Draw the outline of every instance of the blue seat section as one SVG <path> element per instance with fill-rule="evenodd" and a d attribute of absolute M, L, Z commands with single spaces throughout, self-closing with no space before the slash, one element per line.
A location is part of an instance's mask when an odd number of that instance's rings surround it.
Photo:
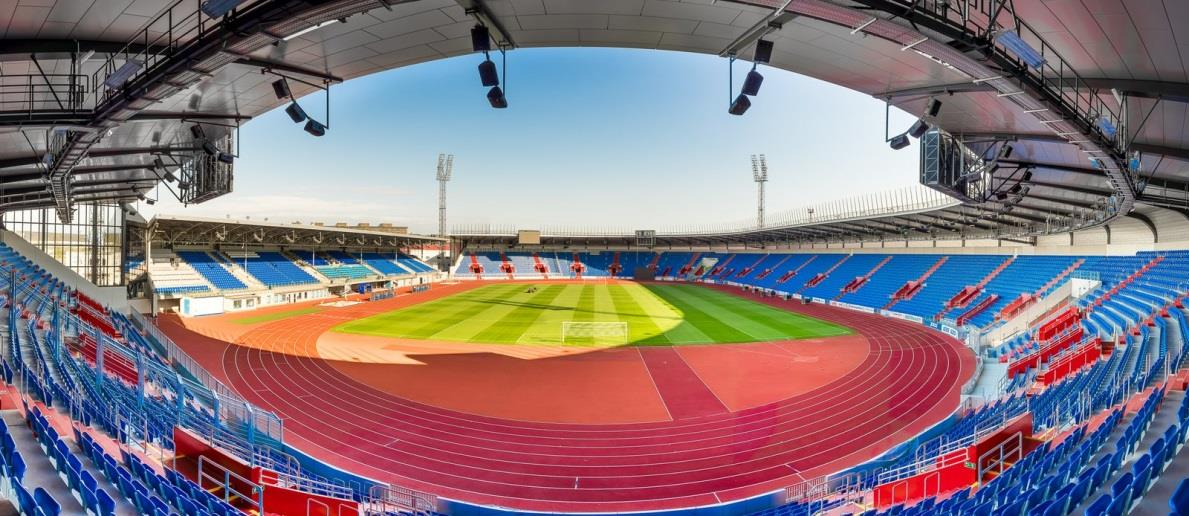
<path fill-rule="evenodd" d="M 248 273 L 267 286 L 278 287 L 318 283 L 316 279 L 300 268 L 290 260 L 277 252 L 259 251 L 255 257 L 249 255 L 244 261 Z"/>
<path fill-rule="evenodd" d="M 877 254 L 856 254 L 835 262 L 839 265 L 829 272 L 828 276 L 815 285 L 802 289 L 801 294 L 808 297 L 815 297 L 827 299 L 832 299 L 840 295 L 841 289 L 857 277 L 865 274 L 888 256 Z M 830 269 L 821 269 L 823 273 Z"/>
<path fill-rule="evenodd" d="M 326 253 L 333 259 L 342 264 L 358 264 L 360 263 L 357 256 L 336 250 L 331 250 Z"/>
<path fill-rule="evenodd" d="M 376 276 L 374 272 L 366 266 L 361 264 L 348 264 L 344 265 L 331 265 L 314 267 L 315 269 L 328 278 L 333 279 L 355 279 L 366 278 Z"/>
<path fill-rule="evenodd" d="M 970 324 L 980 327 L 986 327 L 992 323 L 996 314 L 1005 306 L 1023 294 L 1035 294 L 1047 283 L 1073 264 L 1078 257 L 1066 256 L 1030 256 L 1018 258 L 991 280 L 984 288 L 983 293 L 970 302 L 970 307 L 978 304 L 981 300 L 994 294 L 1000 295 L 997 300 L 970 320 Z"/>
<path fill-rule="evenodd" d="M 927 279 L 922 287 L 913 297 L 895 303 L 889 310 L 911 314 L 929 320 L 944 310 L 944 305 L 964 288 L 976 284 L 1007 259 L 1004 255 L 951 255 L 944 264 Z"/>
<path fill-rule="evenodd" d="M 807 285 L 818 275 L 826 272 L 849 256 L 845 254 L 818 254 L 810 255 L 810 259 L 804 262 L 803 266 L 792 268 L 786 264 L 787 271 L 796 271 L 795 275 L 781 282 L 780 281 L 782 275 L 774 274 L 766 278 L 770 284 L 777 285 L 773 288 L 778 290 L 793 293 L 800 293 L 807 289 Z M 828 295 L 832 293 L 819 288 L 816 292 Z M 836 289 L 833 294 L 837 294 Z"/>
<path fill-rule="evenodd" d="M 398 253 L 396 262 L 404 268 L 416 273 L 428 273 L 437 271 L 434 267 L 410 255 L 403 253 Z"/>
<path fill-rule="evenodd" d="M 385 275 L 395 276 L 411 274 L 412 272 L 400 266 L 390 257 L 376 253 L 363 253 L 362 257 L 365 263 L 369 266 Z"/>
<path fill-rule="evenodd" d="M 226 290 L 245 289 L 246 285 L 228 271 L 221 263 L 217 261 L 208 253 L 201 251 L 175 251 L 178 257 L 190 265 L 214 286 L 219 289 Z"/>
<path fill-rule="evenodd" d="M 61 352 L 81 334 L 96 334 L 85 320 L 65 317 L 75 299 L 70 288 L 41 268 L 0 243 L 0 291 L 9 292 L 13 273 L 22 286 L 1 300 L 12 309 L 6 318 L 12 344 L 5 349 L 2 365 L 5 382 L 23 389 L 24 414 L 47 458 L 73 496 L 74 501 L 49 495 L 56 490 L 21 484 L 27 466 L 6 426 L 0 425 L 0 467 L 18 505 L 27 514 L 82 514 L 72 505 L 76 499 L 89 514 L 108 515 L 133 512 L 141 514 L 240 515 L 244 512 L 168 469 L 161 474 L 126 449 L 116 458 L 97 442 L 102 434 L 131 446 L 144 441 L 171 455 L 175 427 L 183 427 L 265 468 L 290 476 L 301 485 L 316 485 L 339 498 L 359 499 L 369 491 L 370 483 L 348 488 L 344 480 L 331 482 L 294 463 L 284 444 L 275 441 L 267 429 L 280 427 L 276 416 L 256 408 L 254 432 L 219 406 L 244 410 L 248 403 L 227 391 L 216 395 L 175 361 L 185 355 L 175 349 L 167 355 L 164 345 L 120 313 L 111 310 L 110 322 L 124 338 L 117 341 L 104 336 L 105 357 L 113 355 L 138 370 L 132 373 L 154 387 L 151 393 L 138 389 L 136 383 L 107 368 L 96 372 L 81 354 Z M 65 416 L 73 420 L 73 436 L 59 433 L 50 421 Z M 364 480 L 345 473 L 333 473 L 358 482 Z M 266 254 L 263 259 L 284 259 Z M 208 374 L 196 368 L 194 374 Z"/>
<path fill-rule="evenodd" d="M 892 295 L 909 281 L 918 279 L 922 275 L 940 259 L 940 255 L 895 254 L 889 256 L 892 258 L 877 271 L 857 290 L 853 292 L 842 294 L 839 300 L 843 302 L 878 308 L 882 308 L 891 302 Z"/>

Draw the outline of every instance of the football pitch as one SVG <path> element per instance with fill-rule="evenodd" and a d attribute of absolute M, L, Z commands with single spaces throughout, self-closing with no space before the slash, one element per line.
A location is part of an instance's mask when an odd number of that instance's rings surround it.
<path fill-rule="evenodd" d="M 848 328 L 700 286 L 680 284 L 566 284 L 554 283 L 535 285 L 518 283 L 488 285 L 436 300 L 341 324 L 333 331 L 395 338 L 500 344 L 531 344 L 589 346 L 623 345 L 668 345 L 753 342 L 838 336 L 852 333 Z M 627 323 L 626 336 L 621 324 L 591 325 L 583 323 Z M 563 323 L 571 322 L 563 340 Z"/>

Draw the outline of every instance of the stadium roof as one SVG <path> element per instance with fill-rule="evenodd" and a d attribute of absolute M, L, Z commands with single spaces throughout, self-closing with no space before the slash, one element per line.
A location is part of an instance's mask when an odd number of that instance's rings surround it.
<path fill-rule="evenodd" d="M 294 223 L 289 224 L 241 219 L 227 219 L 158 215 L 148 222 L 148 230 L 154 241 L 175 245 L 279 246 L 301 248 L 334 248 L 391 249 L 443 244 L 447 239 L 434 237 L 355 228 L 324 226 Z"/>
<path fill-rule="evenodd" d="M 1108 203 L 1128 212 L 1134 201 L 1185 211 L 1189 206 L 1189 127 L 1186 123 L 1189 77 L 1189 5 L 1178 1 L 1041 2 L 865 0 L 749 0 L 745 1 L 581 0 L 244 0 L 231 16 L 213 19 L 196 12 L 196 1 L 49 0 L 32 5 L 9 3 L 0 7 L 0 19 L 8 19 L 0 61 L 6 87 L 0 91 L 0 202 L 5 210 L 51 205 L 68 215 L 68 200 L 131 200 L 157 183 L 162 172 L 153 170 L 153 158 L 162 155 L 167 169 L 201 152 L 188 127 L 200 121 L 211 139 L 227 134 L 235 125 L 281 105 L 270 85 L 282 73 L 298 96 L 373 72 L 471 53 L 470 28 L 482 21 L 504 47 L 609 46 L 698 52 L 750 59 L 759 35 L 776 43 L 770 65 L 868 93 L 918 116 L 932 97 L 944 102 L 934 125 L 968 139 L 1015 140 L 1013 156 L 1003 160 L 994 182 L 1002 186 L 1020 183 L 1023 169 L 1032 171 L 1020 196 L 947 211 L 954 217 L 973 217 L 1006 230 L 1046 221 L 1045 228 L 1098 223 Z M 1013 28 L 1047 60 L 1039 70 L 1022 65 L 994 39 Z M 102 83 L 131 57 L 142 64 L 123 85 L 111 90 Z M 52 129 L 67 129 L 55 146 L 51 163 L 44 160 Z M 1142 163 L 1137 173 L 1125 169 L 1136 150 Z M 995 33 L 986 30 L 991 12 L 998 13 Z M 1100 121 L 1119 133 L 1112 138 Z"/>

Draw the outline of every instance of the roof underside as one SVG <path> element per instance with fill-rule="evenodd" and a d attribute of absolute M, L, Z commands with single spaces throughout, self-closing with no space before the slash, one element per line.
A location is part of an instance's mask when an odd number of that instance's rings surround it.
<path fill-rule="evenodd" d="M 517 47 L 611 46 L 723 54 L 736 49 L 741 59 L 751 59 L 750 35 L 768 19 L 779 23 L 765 36 L 776 44 L 770 65 L 888 100 L 909 113 L 921 114 L 930 98 L 942 99 L 943 109 L 934 124 L 951 133 L 977 138 L 1015 138 L 1014 152 L 998 173 L 1006 179 L 1025 167 L 1033 171 L 1022 200 L 942 209 L 935 214 L 845 223 L 849 228 L 892 226 L 899 232 L 951 233 L 1065 229 L 1076 220 L 1090 220 L 1121 187 L 1091 162 L 1076 136 L 1057 134 L 1050 115 L 1028 107 L 989 82 L 976 82 L 959 61 L 940 62 L 925 55 L 950 55 L 959 60 L 979 56 L 919 14 L 903 10 L 914 2 L 870 0 L 803 0 L 776 14 L 777 1 L 643 0 L 420 0 L 412 1 L 344 0 L 321 2 L 250 0 L 240 4 L 239 13 L 270 15 L 226 30 L 224 49 L 190 56 L 188 74 L 162 74 L 167 90 L 146 82 L 143 91 L 168 93 L 150 102 L 120 102 L 104 94 L 102 65 L 123 63 L 121 48 L 167 62 L 189 42 L 161 35 L 163 12 L 180 18 L 179 5 L 165 0 L 48 0 L 36 2 L 0 2 L 0 29 L 6 44 L 0 55 L 0 204 L 5 210 L 54 205 L 48 168 L 42 163 L 49 128 L 87 125 L 101 135 L 69 173 L 74 199 L 131 200 L 157 183 L 160 172 L 151 169 L 155 155 L 173 156 L 166 164 L 198 152 L 187 126 L 203 120 L 208 135 L 224 134 L 236 124 L 281 105 L 269 84 L 277 78 L 266 69 L 317 84 L 329 84 L 389 69 L 471 53 L 470 29 L 480 18 Z M 1092 86 L 1103 104 L 1127 117 L 1123 137 L 1141 155 L 1142 167 L 1136 175 L 1139 202 L 1185 211 L 1189 206 L 1189 4 L 1175 0 L 1099 0 L 1056 2 L 1016 2 L 1015 11 L 1078 74 L 1081 87 Z M 67 87 L 73 77 L 84 94 L 72 110 Z M 283 38 L 322 21 L 345 18 L 287 41 Z M 119 114 L 118 122 L 94 113 L 96 105 Z M 298 97 L 316 90 L 311 86 L 289 82 Z M 929 42 L 905 50 L 918 36 Z M 854 30 L 874 16 L 880 23 Z M 92 49 L 96 54 L 77 64 Z"/>

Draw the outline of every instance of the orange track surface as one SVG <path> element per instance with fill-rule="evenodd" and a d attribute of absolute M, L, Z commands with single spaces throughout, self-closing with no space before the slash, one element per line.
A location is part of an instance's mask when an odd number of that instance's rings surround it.
<path fill-rule="evenodd" d="M 973 355 L 954 339 L 912 323 L 818 305 L 804 306 L 765 298 L 761 301 L 856 328 L 858 335 L 800 341 L 665 348 L 631 347 L 578 352 L 568 348 L 533 350 L 537 354 L 517 355 L 527 346 L 446 344 L 325 334 L 339 323 L 473 288 L 482 283 L 465 283 L 383 301 L 365 303 L 251 326 L 249 331 L 234 336 L 218 318 L 162 318 L 161 327 L 193 357 L 251 401 L 285 418 L 287 438 L 322 460 L 371 477 L 467 501 L 536 510 L 646 510 L 704 505 L 750 496 L 860 463 L 927 428 L 957 407 L 960 387 L 973 370 Z M 327 360 L 321 355 L 331 348 L 345 360 Z"/>

